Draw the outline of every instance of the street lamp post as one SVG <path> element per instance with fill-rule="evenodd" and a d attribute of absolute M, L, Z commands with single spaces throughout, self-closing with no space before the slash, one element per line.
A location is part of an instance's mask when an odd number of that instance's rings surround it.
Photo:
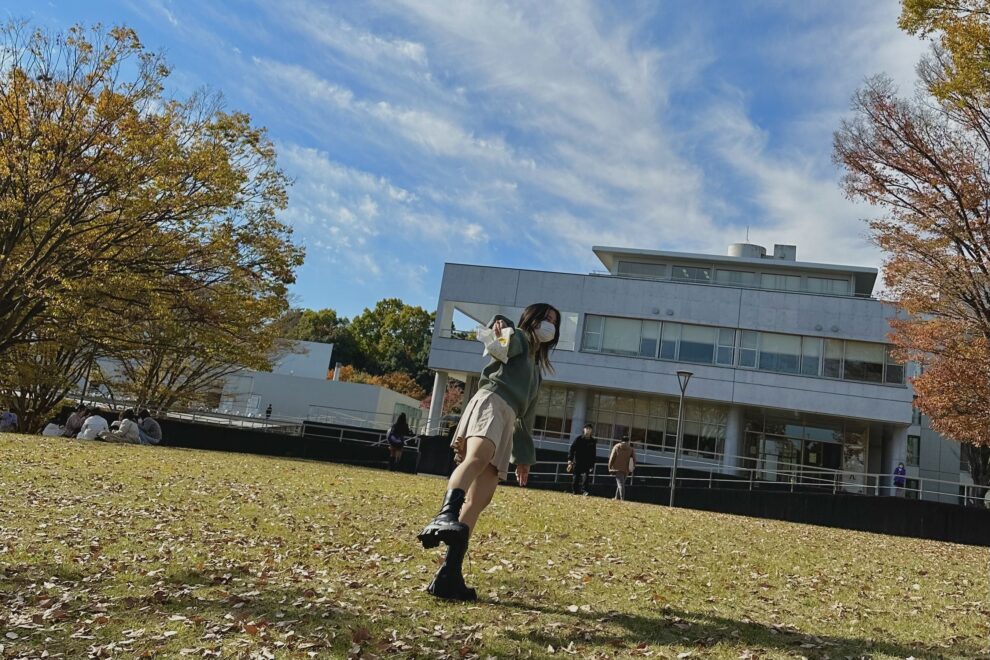
<path fill-rule="evenodd" d="M 684 396 L 689 380 L 693 376 L 693 372 L 685 370 L 678 370 L 677 374 L 680 391 L 677 430 L 674 457 L 671 473 L 669 506 L 673 507 L 675 503 L 675 489 L 679 456 L 682 443 L 683 433 L 683 418 Z"/>

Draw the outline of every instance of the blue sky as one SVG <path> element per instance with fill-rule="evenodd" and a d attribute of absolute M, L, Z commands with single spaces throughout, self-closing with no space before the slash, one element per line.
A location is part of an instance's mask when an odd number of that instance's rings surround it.
<path fill-rule="evenodd" d="M 797 244 L 800 260 L 880 266 L 882 255 L 869 243 L 863 219 L 878 211 L 844 200 L 831 156 L 832 134 L 848 111 L 852 94 L 867 76 L 886 72 L 908 94 L 925 44 L 896 30 L 896 0 L 592 2 L 583 0 L 528 2 L 413 1 L 344 3 L 307 0 L 196 2 L 157 0 L 50 2 L 7 0 L 6 14 L 57 30 L 77 22 L 128 23 L 150 49 L 163 51 L 173 68 L 169 92 L 181 97 L 203 87 L 222 92 L 229 107 L 250 113 L 277 143 L 280 165 L 295 180 L 284 217 L 308 252 L 293 292 L 296 304 L 354 315 L 381 298 L 395 296 L 433 310 L 445 261 L 577 272 L 600 268 L 590 249 L 593 244 L 720 253 L 749 233 L 752 242 Z"/>

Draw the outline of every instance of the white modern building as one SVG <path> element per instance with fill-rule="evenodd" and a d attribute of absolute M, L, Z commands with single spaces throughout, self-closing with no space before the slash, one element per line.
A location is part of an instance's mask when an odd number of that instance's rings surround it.
<path fill-rule="evenodd" d="M 453 330 L 488 322 L 496 312 L 516 319 L 527 304 L 549 301 L 562 312 L 561 339 L 552 358 L 556 372 L 544 384 L 535 430 L 539 445 L 560 448 L 589 421 L 600 439 L 614 440 L 628 433 L 646 462 L 669 464 L 676 436 L 679 389 L 676 373 L 681 368 L 694 372 L 686 393 L 683 438 L 686 467 L 765 481 L 833 482 L 846 491 L 889 495 L 893 490 L 890 476 L 899 461 L 907 466 L 909 485 L 927 492 L 922 496 L 956 502 L 969 477 L 960 469 L 959 445 L 935 435 L 914 410 L 905 367 L 892 359 L 887 341 L 890 320 L 899 310 L 872 297 L 877 269 L 796 261 L 795 246 L 776 245 L 771 255 L 758 245 L 733 243 L 725 256 L 606 247 L 593 248 L 606 270 L 586 275 L 455 264 L 445 265 L 429 364 L 436 373 L 433 401 L 439 403 L 449 377 L 467 382 L 470 397 L 484 363 L 480 344 Z M 441 412 L 435 404 L 428 425 L 436 426 Z"/>
<path fill-rule="evenodd" d="M 333 345 L 315 342 L 293 341 L 289 349 L 274 364 L 271 372 L 242 370 L 227 377 L 222 392 L 218 412 L 242 416 L 264 418 L 270 405 L 273 420 L 312 421 L 385 429 L 402 413 L 406 413 L 411 428 L 416 428 L 422 413 L 417 400 L 380 386 L 334 380 L 329 377 Z"/>

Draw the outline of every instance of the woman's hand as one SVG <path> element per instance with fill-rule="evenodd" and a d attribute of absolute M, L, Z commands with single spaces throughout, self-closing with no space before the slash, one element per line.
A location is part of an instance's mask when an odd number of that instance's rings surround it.
<path fill-rule="evenodd" d="M 502 331 L 504 330 L 506 326 L 503 320 L 496 320 L 492 326 L 492 329 L 497 336 L 501 335 Z"/>
<path fill-rule="evenodd" d="M 530 470 L 530 465 L 517 465 L 516 468 L 515 473 L 520 487 L 525 487 L 528 482 L 528 478 Z"/>

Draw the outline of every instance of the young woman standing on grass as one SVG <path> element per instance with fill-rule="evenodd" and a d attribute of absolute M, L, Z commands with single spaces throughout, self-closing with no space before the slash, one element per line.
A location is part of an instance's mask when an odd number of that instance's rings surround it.
<path fill-rule="evenodd" d="M 490 502 L 500 479 L 505 479 L 510 461 L 516 465 L 516 474 L 520 487 L 527 484 L 530 466 L 535 462 L 535 451 L 531 434 L 536 410 L 536 402 L 543 374 L 553 371 L 548 357 L 559 339 L 560 313 L 549 304 L 539 303 L 527 307 L 522 314 L 517 328 L 508 318 L 497 315 L 490 326 L 498 335 L 504 328 L 513 328 L 505 364 L 493 358 L 482 372 L 479 390 L 468 403 L 457 427 L 453 443 L 459 463 L 450 477 L 446 494 L 439 513 L 418 536 L 425 548 L 437 547 L 441 542 L 448 546 L 447 557 L 428 588 L 428 592 L 437 597 L 454 600 L 476 600 L 476 590 L 465 585 L 462 568 L 470 534 L 475 527 L 479 516 Z"/>

